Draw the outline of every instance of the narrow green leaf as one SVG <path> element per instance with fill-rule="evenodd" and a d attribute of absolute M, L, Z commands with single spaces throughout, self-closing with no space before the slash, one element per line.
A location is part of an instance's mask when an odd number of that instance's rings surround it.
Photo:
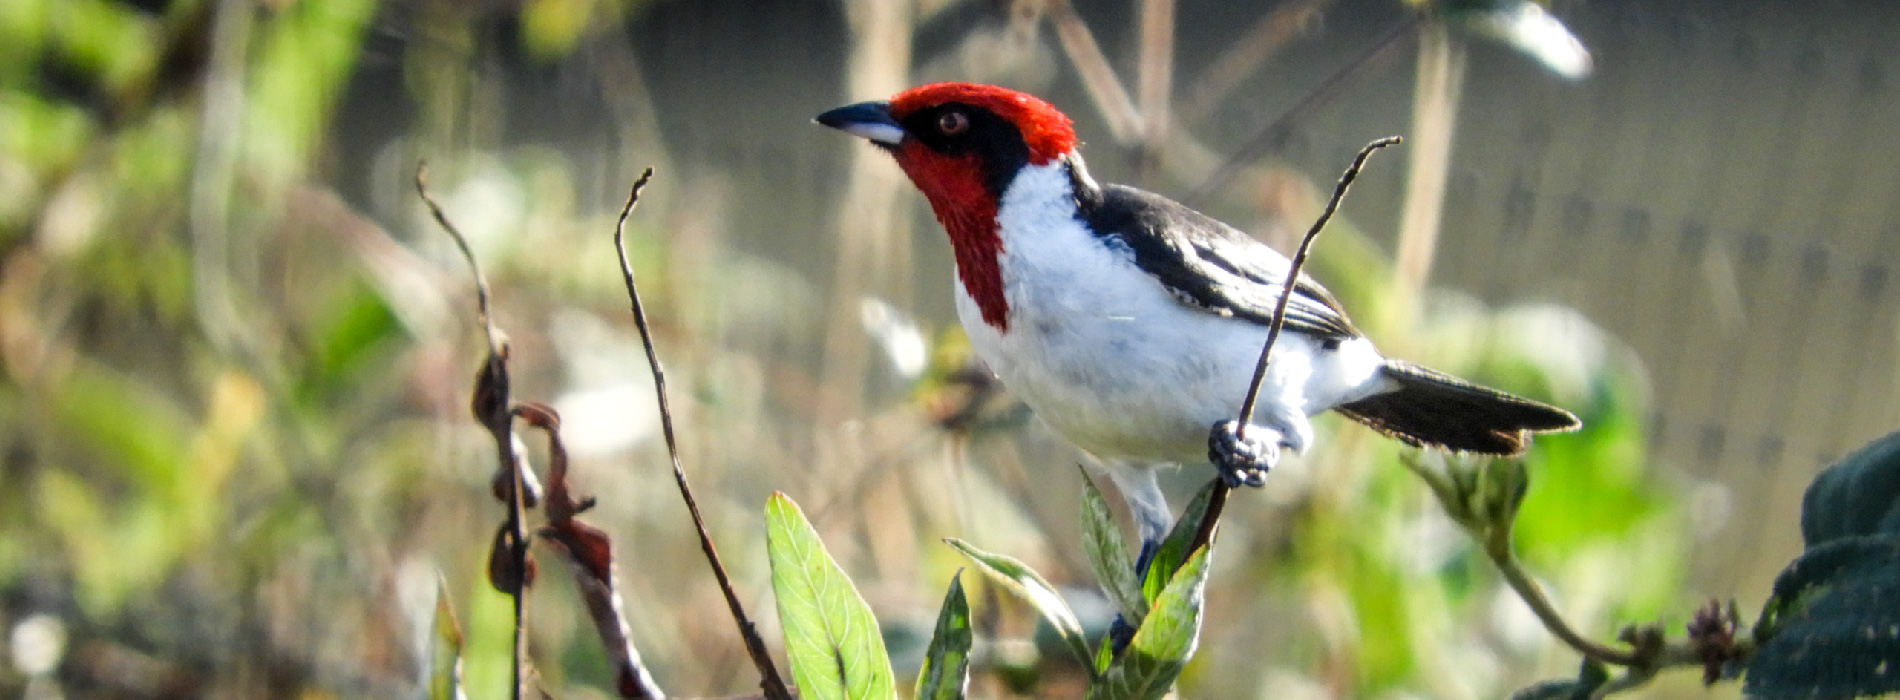
<path fill-rule="evenodd" d="M 1092 667 L 1097 676 L 1107 671 L 1114 659 L 1115 645 L 1114 634 L 1105 634 L 1101 638 Z"/>
<path fill-rule="evenodd" d="M 1118 607 L 1125 620 L 1131 625 L 1139 627 L 1148 607 L 1124 539 L 1105 498 L 1085 472 L 1083 479 L 1085 490 L 1083 502 L 1085 549 L 1090 566 L 1101 588 Z"/>
<path fill-rule="evenodd" d="M 1074 613 L 1047 581 L 1020 561 L 1007 556 L 985 552 L 955 538 L 947 538 L 946 543 L 972 559 L 983 573 L 1035 608 L 1059 635 L 1075 655 L 1078 662 L 1085 667 L 1092 667 L 1092 655 L 1088 648 L 1080 622 Z"/>
<path fill-rule="evenodd" d="M 1189 554 L 1188 549 L 1210 505 L 1215 482 L 1211 480 L 1190 501 L 1152 558 L 1142 583 L 1143 600 L 1153 604 Z"/>
<path fill-rule="evenodd" d="M 768 557 L 771 563 L 774 593 L 786 639 L 787 655 L 802 698 L 809 700 L 892 700 L 896 697 L 891 667 L 872 612 L 848 578 L 827 553 L 819 537 L 796 504 L 782 493 L 774 493 L 766 507 Z"/>
<path fill-rule="evenodd" d="M 445 583 L 438 571 L 437 603 L 434 617 L 429 692 L 429 700 L 463 700 L 465 696 L 462 680 L 463 633 L 453 611 Z"/>
<path fill-rule="evenodd" d="M 1203 617 L 1204 591 L 1208 573 L 1208 550 L 1204 547 L 1196 550 L 1161 592 L 1147 618 L 1128 646 L 1086 693 L 1087 700 L 1158 700 L 1167 694 L 1196 649 Z"/>
<path fill-rule="evenodd" d="M 967 687 L 970 651 L 973 645 L 970 610 L 960 579 L 960 573 L 954 577 L 941 608 L 934 633 L 925 655 L 924 665 L 919 671 L 915 695 L 916 700 L 963 700 Z"/>

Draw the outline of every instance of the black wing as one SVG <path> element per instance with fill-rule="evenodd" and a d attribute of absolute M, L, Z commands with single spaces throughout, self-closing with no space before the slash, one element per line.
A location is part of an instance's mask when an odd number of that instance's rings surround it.
<path fill-rule="evenodd" d="M 1137 266 L 1155 277 L 1181 301 L 1214 313 L 1239 317 L 1265 325 L 1269 324 L 1291 261 L 1264 244 L 1227 225 L 1159 195 L 1120 185 L 1093 186 L 1093 182 L 1082 182 L 1078 188 L 1084 222 L 1099 236 L 1118 238 L 1132 253 Z M 1361 336 L 1330 293 L 1303 273 L 1298 279 L 1284 319 L 1288 329 L 1332 339 L 1348 339 Z"/>

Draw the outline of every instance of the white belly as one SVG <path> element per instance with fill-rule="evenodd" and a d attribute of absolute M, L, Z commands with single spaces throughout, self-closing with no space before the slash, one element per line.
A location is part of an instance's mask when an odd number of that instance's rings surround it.
<path fill-rule="evenodd" d="M 957 309 L 974 349 L 1011 391 L 1068 440 L 1099 457 L 1162 462 L 1204 462 L 1209 427 L 1236 416 L 1266 335 L 1266 327 L 1186 306 L 1134 264 L 1129 252 L 1105 245 L 1058 205 L 1042 211 L 1006 206 L 999 266 L 1010 311 L 1007 333 L 988 325 L 960 281 L 957 286 Z M 1306 416 L 1378 391 L 1382 360 L 1368 341 L 1356 338 L 1328 351 L 1310 336 L 1291 332 L 1281 335 L 1254 422 L 1279 428 L 1294 450 L 1303 449 L 1311 438 Z M 1023 180 L 1055 174 L 1066 188 L 1066 174 L 1029 166 L 1010 189 L 1011 196 L 1036 193 Z"/>

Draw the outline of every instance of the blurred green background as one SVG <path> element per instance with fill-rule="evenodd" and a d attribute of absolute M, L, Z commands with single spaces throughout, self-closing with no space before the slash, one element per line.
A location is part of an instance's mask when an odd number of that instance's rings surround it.
<path fill-rule="evenodd" d="M 508 669 L 509 605 L 480 576 L 500 509 L 487 494 L 492 453 L 464 406 L 481 351 L 469 275 L 409 185 L 418 160 L 494 281 L 497 321 L 513 342 L 517 397 L 550 400 L 562 411 L 581 489 L 601 499 L 589 518 L 616 538 L 635 637 L 665 688 L 680 697 L 740 694 L 756 685 L 667 474 L 644 364 L 626 313 L 609 234 L 626 188 L 646 165 L 660 170 L 629 230 L 680 412 L 684 457 L 718 541 L 756 618 L 771 617 L 760 508 L 773 489 L 799 500 L 881 617 L 907 674 L 959 557 L 936 541 L 948 535 L 1021 557 L 1087 602 L 1074 452 L 965 367 L 950 306 L 950 256 L 924 206 L 881 153 L 808 123 L 821 110 L 938 78 L 998 82 L 1044 95 L 1075 117 L 1097 176 L 1164 191 L 1287 248 L 1357 147 L 1391 133 L 1410 141 L 1375 160 L 1316 254 L 1314 271 L 1391 353 L 1565 405 L 1585 418 L 1584 432 L 1539 439 L 1518 544 L 1570 618 L 1601 639 L 1625 623 L 1680 623 L 1711 596 L 1755 610 L 1775 572 L 1798 552 L 1798 495 L 1814 471 L 1900 420 L 1899 207 L 1895 203 L 1899 5 L 1869 1 L 1559 0 L 1549 8 L 1590 48 L 1595 71 L 1576 81 L 1394 0 L 1127 0 L 1047 4 L 1033 0 L 8 0 L 0 5 L 0 631 L 0 694 L 39 698 L 415 697 L 440 575 L 467 632 L 470 696 L 502 697 Z M 1317 447 L 1232 503 L 1209 593 L 1210 622 L 1181 692 L 1203 698 L 1487 698 L 1576 668 L 1397 462 L 1396 445 L 1329 416 Z M 1033 647 L 1033 616 L 1002 598 L 977 595 L 981 646 L 977 695 L 1080 696 L 1076 670 Z M 533 652 L 555 697 L 607 697 L 612 679 L 569 583 L 548 575 L 532 595 Z M 1684 673 L 1664 678 L 1651 696 L 1735 695 Z M 1172 485 L 1183 495 L 1206 475 L 1191 464 Z M 1122 95 L 1082 76 L 1104 67 Z"/>

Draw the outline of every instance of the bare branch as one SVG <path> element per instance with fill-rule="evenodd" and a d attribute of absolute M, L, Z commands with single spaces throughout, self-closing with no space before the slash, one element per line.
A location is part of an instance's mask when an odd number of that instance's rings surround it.
<path fill-rule="evenodd" d="M 1342 202 L 1349 188 L 1372 153 L 1381 148 L 1399 143 L 1401 138 L 1394 136 L 1372 141 L 1360 150 L 1352 163 L 1341 177 L 1325 208 L 1309 229 L 1292 259 L 1272 316 L 1267 336 L 1234 428 L 1236 437 L 1243 439 L 1253 414 L 1270 358 L 1284 325 L 1285 313 L 1313 243 Z M 1217 477 L 1209 504 L 1188 551 L 1210 543 L 1225 505 L 1230 488 L 1224 475 L 1226 467 L 1222 466 L 1223 476 Z M 1214 426 L 1210 441 L 1221 432 L 1226 424 Z"/>
<path fill-rule="evenodd" d="M 465 258 L 475 279 L 479 316 L 487 343 L 487 356 L 477 376 L 470 407 L 476 419 L 487 428 L 496 445 L 498 464 L 496 495 L 508 505 L 508 516 L 498 531 L 491 550 L 489 570 L 491 585 L 511 596 L 514 610 L 513 676 L 510 697 L 520 700 L 529 677 L 524 593 L 534 579 L 535 565 L 531 558 L 524 514 L 534 496 L 529 493 L 526 460 L 518 449 L 512 423 L 514 414 L 507 366 L 508 346 L 503 335 L 494 328 L 489 311 L 488 284 L 477 260 L 464 237 L 428 192 L 426 184 L 426 163 L 418 163 L 414 187 L 442 229 L 452 237 Z"/>
<path fill-rule="evenodd" d="M 426 189 L 427 161 L 420 161 L 414 179 L 416 190 L 438 224 L 452 239 L 470 267 L 475 282 L 478 306 L 478 319 L 487 335 L 491 349 L 504 343 L 499 341 L 491 320 L 488 283 L 465 236 L 449 220 L 444 211 Z"/>
<path fill-rule="evenodd" d="M 1366 161 L 1375 150 L 1402 142 L 1400 137 L 1392 136 L 1373 141 L 1362 148 L 1338 182 L 1325 208 L 1307 232 L 1293 257 L 1270 323 L 1268 335 L 1256 366 L 1252 381 L 1238 417 L 1239 430 L 1244 432 L 1252 417 L 1271 354 L 1284 325 L 1284 316 L 1313 243 L 1342 202 L 1350 186 L 1356 179 Z"/>
<path fill-rule="evenodd" d="M 681 464 L 662 366 L 658 359 L 652 335 L 625 246 L 624 225 L 638 203 L 641 192 L 654 174 L 649 167 L 634 183 L 616 225 L 615 245 L 636 325 L 640 334 L 654 380 L 664 439 L 668 450 L 676 482 L 693 521 L 704 553 L 720 587 L 749 654 L 761 675 L 761 687 L 767 700 L 791 700 L 792 695 L 776 668 L 762 639 L 745 613 L 705 525 L 704 520 Z"/>

